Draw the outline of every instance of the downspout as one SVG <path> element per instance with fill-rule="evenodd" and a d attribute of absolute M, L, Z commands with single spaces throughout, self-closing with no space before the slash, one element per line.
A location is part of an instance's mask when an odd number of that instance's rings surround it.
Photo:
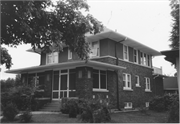
<path fill-rule="evenodd" d="M 119 90 L 118 77 L 118 70 L 114 71 L 116 72 L 116 77 L 117 91 L 117 109 L 120 110 L 119 105 Z M 118 43 L 120 43 L 128 39 L 127 38 L 126 36 L 125 39 L 122 40 L 118 42 L 115 42 L 115 54 L 116 60 L 116 64 L 118 67 L 118 62 L 119 60 L 117 54 L 117 47 L 116 47 Z"/>

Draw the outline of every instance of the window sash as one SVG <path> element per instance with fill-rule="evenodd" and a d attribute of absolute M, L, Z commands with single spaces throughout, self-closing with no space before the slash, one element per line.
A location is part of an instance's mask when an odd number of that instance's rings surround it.
<path fill-rule="evenodd" d="M 107 72 L 105 71 L 98 70 L 94 69 L 93 72 L 93 89 L 104 89 L 102 90 L 107 89 Z"/>
<path fill-rule="evenodd" d="M 58 63 L 58 52 L 54 52 L 52 53 L 48 53 L 47 56 L 46 60 L 47 64 Z"/>
<path fill-rule="evenodd" d="M 146 90 L 150 90 L 150 79 L 149 78 L 145 78 L 146 84 Z"/>
<path fill-rule="evenodd" d="M 135 78 L 136 78 L 136 82 L 135 82 L 137 86 L 140 86 L 139 80 L 139 76 L 136 75 Z"/>
<path fill-rule="evenodd" d="M 138 63 L 138 51 L 134 49 L 134 62 L 137 63 Z"/>
<path fill-rule="evenodd" d="M 132 88 L 131 83 L 131 75 L 129 74 L 125 74 L 124 72 L 123 77 L 124 88 L 132 89 L 130 88 Z"/>
<path fill-rule="evenodd" d="M 72 52 L 69 48 L 68 51 L 68 59 L 72 59 Z"/>
<path fill-rule="evenodd" d="M 124 47 L 123 51 L 124 50 L 123 54 L 124 56 L 124 60 L 128 60 L 129 59 L 128 52 L 128 46 L 124 45 L 123 49 Z"/>

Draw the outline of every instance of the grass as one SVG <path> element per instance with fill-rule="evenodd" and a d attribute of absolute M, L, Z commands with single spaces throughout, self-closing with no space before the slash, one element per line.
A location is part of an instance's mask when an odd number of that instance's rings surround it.
<path fill-rule="evenodd" d="M 158 113 L 160 112 L 147 111 L 147 114 L 144 114 L 140 112 L 134 112 L 118 113 L 112 113 L 111 116 L 111 123 L 166 123 L 168 118 L 168 112 L 164 112 Z"/>
<path fill-rule="evenodd" d="M 109 123 L 163 123 L 167 122 L 168 114 L 167 112 L 157 113 L 159 112 L 148 111 L 147 114 L 144 114 L 140 112 L 136 112 L 116 113 L 111 113 L 111 122 Z M 32 116 L 32 120 L 31 123 L 79 123 L 81 122 L 78 118 L 69 118 L 69 116 L 64 114 L 35 114 Z M 5 121 L 5 123 L 18 123 L 17 119 L 16 121 L 11 122 L 9 121 Z"/>

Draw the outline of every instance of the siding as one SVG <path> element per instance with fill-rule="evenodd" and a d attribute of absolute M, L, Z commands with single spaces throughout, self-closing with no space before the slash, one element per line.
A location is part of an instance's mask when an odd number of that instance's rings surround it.
<path fill-rule="evenodd" d="M 108 47 L 109 55 L 115 57 L 115 41 L 114 41 L 110 39 L 108 39 Z"/>
<path fill-rule="evenodd" d="M 100 56 L 104 56 L 109 55 L 108 44 L 108 39 L 103 39 L 101 40 L 100 41 Z"/>
<path fill-rule="evenodd" d="M 66 62 L 68 61 L 68 48 L 66 48 L 68 47 L 64 48 L 62 52 L 59 53 L 59 63 Z"/>
<path fill-rule="evenodd" d="M 133 48 L 131 47 L 128 48 L 129 52 L 129 61 L 132 62 L 133 62 Z"/>
<path fill-rule="evenodd" d="M 119 43 L 117 45 L 117 54 L 118 58 L 123 59 L 123 44 Z"/>
<path fill-rule="evenodd" d="M 41 56 L 40 65 L 45 65 L 46 63 L 46 53 L 41 53 Z"/>

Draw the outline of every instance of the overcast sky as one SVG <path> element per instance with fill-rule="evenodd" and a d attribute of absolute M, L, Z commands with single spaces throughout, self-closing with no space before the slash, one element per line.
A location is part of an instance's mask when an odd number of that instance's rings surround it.
<path fill-rule="evenodd" d="M 169 45 L 170 44 L 169 40 L 171 28 L 172 20 L 171 14 L 170 16 L 171 9 L 169 5 L 170 1 L 168 0 L 111 0 L 88 0 L 88 4 L 90 5 L 90 13 L 100 21 L 107 27 L 113 30 L 117 30 L 117 32 L 148 46 L 158 51 L 169 50 Z M 32 47 L 29 45 L 21 45 L 16 48 L 12 48 L 5 46 L 8 50 L 8 51 L 12 58 L 13 65 L 11 69 L 15 69 L 33 66 L 38 66 L 40 63 L 40 55 L 35 53 L 26 52 L 27 48 L 28 49 Z M 173 76 L 176 71 L 172 65 L 168 62 L 164 60 L 164 56 L 159 56 L 154 58 L 153 59 L 153 66 L 158 67 L 162 66 L 163 74 L 169 75 Z M 16 77 L 12 74 L 5 74 L 6 69 L 3 64 L 0 76 L 1 79 L 6 79 L 9 77 Z"/>

